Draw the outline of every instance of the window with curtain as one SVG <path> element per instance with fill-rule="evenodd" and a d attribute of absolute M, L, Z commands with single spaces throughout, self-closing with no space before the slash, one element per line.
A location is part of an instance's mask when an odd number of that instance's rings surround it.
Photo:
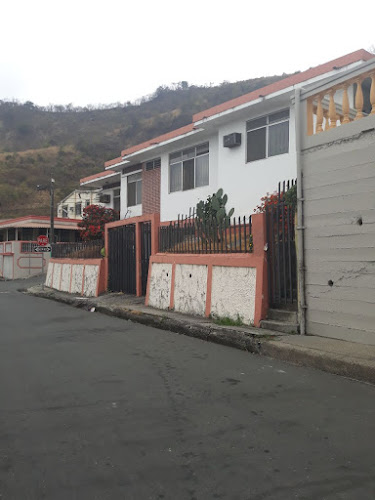
<path fill-rule="evenodd" d="M 247 162 L 250 162 L 286 153 L 289 151 L 289 109 L 288 109 L 267 116 L 248 121 L 246 125 L 247 135 Z"/>
<path fill-rule="evenodd" d="M 200 145 L 170 154 L 169 161 L 169 188 L 170 192 L 182 191 L 204 186 L 209 184 L 209 142 Z"/>

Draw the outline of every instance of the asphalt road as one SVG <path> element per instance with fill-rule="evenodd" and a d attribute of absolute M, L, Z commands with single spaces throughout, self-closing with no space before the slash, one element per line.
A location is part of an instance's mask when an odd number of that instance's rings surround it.
<path fill-rule="evenodd" d="M 309 369 L 304 369 L 188 337 L 77 309 L 58 303 L 24 295 L 16 291 L 23 283 L 0 282 L 0 500 L 72 500 L 215 499 L 288 500 L 375 499 L 375 387 Z"/>

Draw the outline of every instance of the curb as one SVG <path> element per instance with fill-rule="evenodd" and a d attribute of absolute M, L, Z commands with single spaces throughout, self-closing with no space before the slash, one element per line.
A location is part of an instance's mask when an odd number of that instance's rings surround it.
<path fill-rule="evenodd" d="M 44 290 L 20 289 L 21 292 L 31 295 L 64 303 L 80 309 L 90 310 L 93 306 L 97 312 L 131 321 L 159 329 L 174 332 L 180 334 L 242 350 L 247 352 L 285 361 L 294 365 L 312 368 L 359 381 L 375 384 L 375 366 L 370 364 L 353 362 L 324 352 L 304 347 L 283 343 L 277 335 L 264 335 L 227 328 L 213 324 L 190 324 L 174 318 L 156 315 L 116 306 L 103 306 L 89 299 L 80 301 L 73 297 Z"/>
<path fill-rule="evenodd" d="M 173 318 L 144 313 L 136 310 L 123 308 L 115 306 L 111 307 L 99 305 L 90 299 L 79 301 L 74 298 L 64 295 L 57 294 L 51 291 L 39 291 L 27 289 L 29 290 L 19 290 L 27 294 L 64 303 L 77 308 L 89 310 L 93 307 L 100 313 L 121 318 L 152 327 L 185 335 L 207 341 L 232 347 L 252 353 L 261 354 L 261 342 L 267 337 L 223 327 L 218 327 L 213 324 L 202 324 L 192 325 Z"/>
<path fill-rule="evenodd" d="M 273 358 L 288 362 L 294 365 L 308 367 L 321 370 L 332 374 L 346 377 L 355 380 L 370 383 L 375 385 L 375 366 L 370 364 L 353 362 L 328 354 L 324 352 L 298 346 L 292 346 L 270 339 L 266 342 L 262 343 L 260 354 Z"/>

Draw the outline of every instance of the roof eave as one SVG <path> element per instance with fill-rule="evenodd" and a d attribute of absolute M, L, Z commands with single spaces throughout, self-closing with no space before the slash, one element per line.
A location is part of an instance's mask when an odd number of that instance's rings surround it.
<path fill-rule="evenodd" d="M 202 128 L 198 128 L 191 131 L 164 141 L 156 143 L 152 145 L 137 151 L 124 156 L 128 161 L 127 163 L 130 163 L 130 161 L 138 156 L 145 154 L 145 153 L 157 151 L 159 149 L 172 143 L 178 142 L 178 141 L 197 134 L 205 130 Z"/>

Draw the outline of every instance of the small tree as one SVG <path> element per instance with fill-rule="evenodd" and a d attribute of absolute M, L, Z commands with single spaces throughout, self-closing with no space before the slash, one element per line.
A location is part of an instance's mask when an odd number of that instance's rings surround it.
<path fill-rule="evenodd" d="M 80 235 L 84 241 L 104 239 L 104 228 L 105 224 L 119 219 L 119 214 L 115 210 L 97 205 L 89 205 L 84 209 L 82 221 L 78 222 L 78 226 L 82 228 Z"/>

